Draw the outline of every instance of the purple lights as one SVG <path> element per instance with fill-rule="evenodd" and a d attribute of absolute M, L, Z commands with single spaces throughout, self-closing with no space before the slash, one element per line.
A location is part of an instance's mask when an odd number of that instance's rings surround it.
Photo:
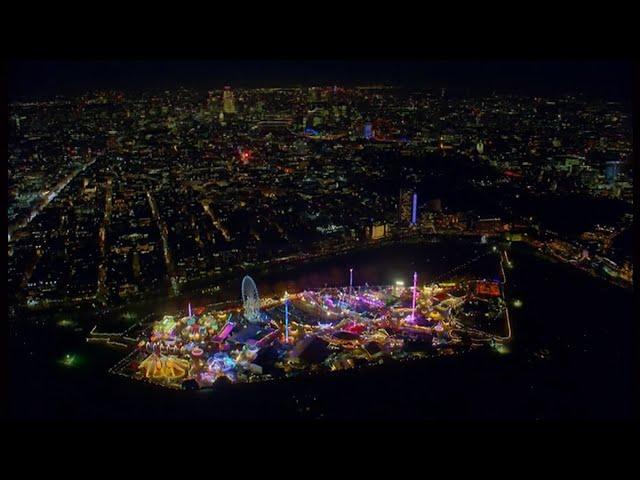
<path fill-rule="evenodd" d="M 411 317 L 415 322 L 415 309 L 416 305 L 417 287 L 417 272 L 414 272 L 414 280 L 413 291 L 412 308 L 412 312 Z"/>
<path fill-rule="evenodd" d="M 416 226 L 417 220 L 416 221 L 417 216 L 417 193 L 413 193 L 412 206 L 412 217 L 411 224 Z"/>
<path fill-rule="evenodd" d="M 377 300 L 375 300 L 363 295 L 359 295 L 357 298 L 358 301 L 366 304 L 370 306 L 380 308 L 384 306 L 384 302 Z"/>

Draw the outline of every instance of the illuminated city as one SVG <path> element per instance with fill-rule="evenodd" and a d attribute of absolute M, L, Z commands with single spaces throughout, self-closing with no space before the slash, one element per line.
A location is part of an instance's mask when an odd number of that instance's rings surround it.
<path fill-rule="evenodd" d="M 20 418 L 368 418 L 604 418 L 629 415 L 626 332 L 633 290 L 632 238 L 634 219 L 632 120 L 627 91 L 619 87 L 625 62 L 521 67 L 499 61 L 481 85 L 472 64 L 360 62 L 307 64 L 303 78 L 294 63 L 140 62 L 137 71 L 125 62 L 106 63 L 118 75 L 111 88 L 98 88 L 89 82 L 65 91 L 61 85 L 87 68 L 26 61 L 13 64 L 8 115 L 8 314 L 14 370 L 12 411 Z M 59 79 L 55 93 L 26 87 L 42 72 Z M 181 78 L 157 88 L 155 81 L 168 71 Z M 136 78 L 136 88 L 125 88 L 132 71 L 153 72 Z M 550 84 L 532 80 L 538 67 Z M 331 72 L 333 83 L 316 81 Z"/>
<path fill-rule="evenodd" d="M 503 297 L 501 282 L 482 280 L 456 283 L 452 282 L 418 286 L 415 273 L 416 285 L 406 288 L 400 281 L 394 286 L 326 288 L 291 294 L 286 291 L 282 298 L 259 301 L 255 285 L 250 277 L 243 278 L 243 308 L 208 312 L 190 307 L 183 318 L 167 315 L 144 329 L 136 349 L 115 369 L 115 373 L 172 387 L 199 388 L 211 386 L 222 377 L 231 382 L 248 382 L 321 370 L 342 370 L 369 363 L 378 363 L 388 359 L 404 360 L 439 354 L 454 354 L 455 350 L 469 349 L 483 345 L 501 348 L 510 340 L 511 332 L 507 307 Z M 94 339 L 101 336 L 93 332 Z"/>

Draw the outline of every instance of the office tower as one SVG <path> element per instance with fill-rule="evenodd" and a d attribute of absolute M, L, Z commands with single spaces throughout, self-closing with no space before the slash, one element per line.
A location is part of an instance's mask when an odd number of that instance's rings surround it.
<path fill-rule="evenodd" d="M 226 114 L 235 114 L 236 110 L 233 92 L 229 86 L 224 88 L 223 95 L 223 112 Z"/>

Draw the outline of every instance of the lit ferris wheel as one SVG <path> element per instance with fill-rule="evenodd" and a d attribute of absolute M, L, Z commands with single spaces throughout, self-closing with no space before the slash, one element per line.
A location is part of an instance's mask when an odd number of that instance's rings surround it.
<path fill-rule="evenodd" d="M 242 285 L 241 289 L 242 293 L 242 298 L 244 310 L 244 315 L 247 320 L 253 323 L 260 321 L 260 301 L 257 288 L 253 279 L 249 276 L 245 276 L 242 281 Z"/>

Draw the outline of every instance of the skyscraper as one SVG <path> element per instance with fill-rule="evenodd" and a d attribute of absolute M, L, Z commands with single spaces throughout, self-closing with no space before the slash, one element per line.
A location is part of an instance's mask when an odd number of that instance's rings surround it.
<path fill-rule="evenodd" d="M 413 214 L 414 193 L 409 190 L 401 190 L 400 192 L 398 206 L 398 220 L 401 227 L 408 226 L 412 222 Z"/>
<path fill-rule="evenodd" d="M 314 87 L 311 87 L 308 92 L 308 101 L 312 103 L 318 102 L 319 98 L 319 93 L 318 88 Z"/>
<path fill-rule="evenodd" d="M 210 111 L 213 111 L 217 104 L 215 92 L 213 91 L 208 91 L 207 104 L 208 107 Z"/>
<path fill-rule="evenodd" d="M 226 114 L 235 114 L 236 110 L 233 92 L 229 86 L 224 88 L 223 95 L 223 112 Z"/>

